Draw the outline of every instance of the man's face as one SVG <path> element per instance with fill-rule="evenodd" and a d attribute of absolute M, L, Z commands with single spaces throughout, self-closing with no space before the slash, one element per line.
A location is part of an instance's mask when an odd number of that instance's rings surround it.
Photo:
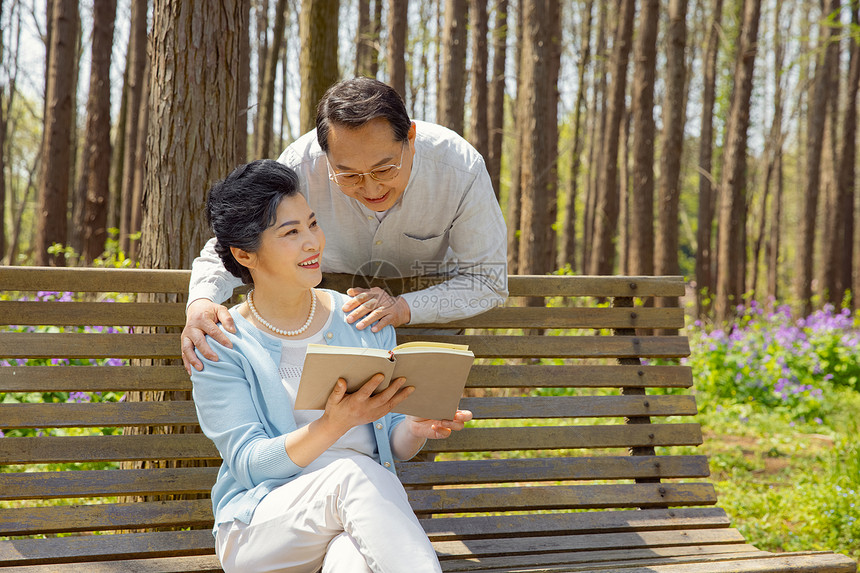
<path fill-rule="evenodd" d="M 406 142 L 397 141 L 389 122 L 384 118 L 377 118 L 358 128 L 353 128 L 336 124 L 330 126 L 328 138 L 329 149 L 328 156 L 330 174 L 341 175 L 352 173 L 363 174 L 359 182 L 351 187 L 335 182 L 344 194 L 357 200 L 373 211 L 382 212 L 392 207 L 404 193 L 411 174 L 414 153 L 415 123 L 409 130 Z M 393 178 L 381 181 L 374 178 L 369 172 L 380 169 L 389 173 L 397 173 Z M 389 171 L 384 168 L 400 164 L 400 168 L 393 171 Z M 378 177 L 385 178 L 381 172 Z"/>

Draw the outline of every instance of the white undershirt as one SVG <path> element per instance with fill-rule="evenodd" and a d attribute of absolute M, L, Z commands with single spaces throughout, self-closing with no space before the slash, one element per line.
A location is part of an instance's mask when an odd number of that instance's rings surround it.
<path fill-rule="evenodd" d="M 259 329 L 265 335 L 281 343 L 282 350 L 278 371 L 283 385 L 290 399 L 294 405 L 308 344 L 325 344 L 324 333 L 328 331 L 333 317 L 333 311 L 324 326 L 316 333 L 306 338 L 298 340 L 290 340 L 277 337 L 263 330 Z M 320 468 L 335 460 L 360 454 L 378 458 L 378 452 L 372 424 L 365 424 L 351 428 L 326 451 L 305 467 L 303 474 Z M 322 416 L 323 410 L 293 410 L 297 427 L 303 427 Z"/>

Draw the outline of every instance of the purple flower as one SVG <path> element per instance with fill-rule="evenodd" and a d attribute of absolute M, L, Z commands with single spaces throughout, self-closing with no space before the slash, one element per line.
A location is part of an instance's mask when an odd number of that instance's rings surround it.
<path fill-rule="evenodd" d="M 4 431 L 0 430 L 0 438 L 6 437 L 5 436 Z"/>
<path fill-rule="evenodd" d="M 124 364 L 123 360 L 122 359 L 114 358 L 109 358 L 105 363 L 105 365 L 112 366 L 123 366 Z"/>
<path fill-rule="evenodd" d="M 87 394 L 83 392 L 72 392 L 69 396 L 68 402 L 81 403 L 86 403 L 91 401 L 91 397 Z"/>
<path fill-rule="evenodd" d="M 64 358 L 59 359 L 55 358 L 51 360 L 51 364 L 55 366 L 63 365 L 67 365 L 69 364 L 69 360 Z"/>

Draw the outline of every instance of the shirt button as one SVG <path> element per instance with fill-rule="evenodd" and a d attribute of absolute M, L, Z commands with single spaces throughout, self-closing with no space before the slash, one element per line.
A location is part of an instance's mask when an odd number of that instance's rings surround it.
<path fill-rule="evenodd" d="M 384 462 L 384 467 L 389 468 L 390 468 L 391 465 L 390 462 Z"/>
<path fill-rule="evenodd" d="M 383 241 L 379 240 L 375 242 L 376 245 L 380 245 L 383 243 L 381 242 Z"/>
<path fill-rule="evenodd" d="M 381 430 L 383 429 L 383 424 L 379 423 L 376 424 L 376 429 Z"/>
<path fill-rule="evenodd" d="M 372 216 L 367 216 L 368 221 L 369 220 L 373 220 L 374 217 Z"/>
<path fill-rule="evenodd" d="M 328 332 L 327 331 L 326 336 L 328 339 L 332 339 L 333 337 L 333 332 Z"/>

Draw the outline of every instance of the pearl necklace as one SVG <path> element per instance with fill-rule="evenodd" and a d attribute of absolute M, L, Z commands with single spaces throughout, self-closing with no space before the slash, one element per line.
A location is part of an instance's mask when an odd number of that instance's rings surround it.
<path fill-rule="evenodd" d="M 247 293 L 247 303 L 255 319 L 268 329 L 283 336 L 294 336 L 303 333 L 309 327 L 313 320 L 315 313 L 317 299 L 313 288 L 310 289 L 311 297 L 311 305 L 309 315 L 306 322 L 299 329 L 293 330 L 288 330 L 277 328 L 263 318 L 258 312 L 253 301 L 253 289 Z"/>

